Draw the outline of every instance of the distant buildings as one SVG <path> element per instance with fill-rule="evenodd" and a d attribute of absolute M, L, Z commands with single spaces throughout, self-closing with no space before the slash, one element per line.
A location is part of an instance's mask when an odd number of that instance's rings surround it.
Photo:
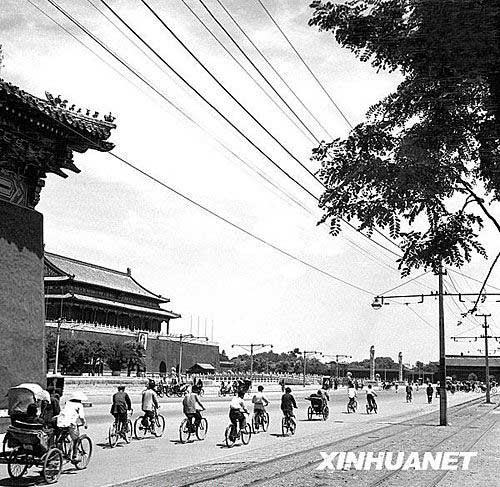
<path fill-rule="evenodd" d="M 173 368 L 177 370 L 181 354 L 183 372 L 197 363 L 207 363 L 219 371 L 219 353 L 217 345 L 201 339 L 189 339 L 171 334 L 171 321 L 180 318 L 180 314 L 162 308 L 169 300 L 148 290 L 134 279 L 130 269 L 123 272 L 55 254 L 46 252 L 44 273 L 46 326 L 47 331 L 55 331 L 60 322 L 62 338 L 99 340 L 104 343 L 135 340 L 139 341 L 144 345 L 146 353 L 145 359 L 147 372 L 158 373 L 170 373 Z M 179 352 L 182 340 L 182 354 Z"/>

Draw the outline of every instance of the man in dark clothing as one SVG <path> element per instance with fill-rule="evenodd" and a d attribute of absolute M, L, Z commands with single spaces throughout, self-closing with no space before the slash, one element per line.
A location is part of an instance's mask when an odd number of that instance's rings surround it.
<path fill-rule="evenodd" d="M 294 416 L 293 411 L 294 407 L 296 409 L 297 407 L 295 399 L 291 393 L 291 391 L 290 387 L 286 387 L 285 392 L 286 393 L 282 395 L 281 402 L 281 410 L 283 411 L 284 415 L 288 417 L 292 417 Z"/>
<path fill-rule="evenodd" d="M 125 391 L 125 386 L 118 386 L 118 391 L 113 395 L 111 413 L 115 417 L 115 421 L 120 422 L 122 428 L 122 432 L 126 433 L 128 428 L 128 413 L 132 408 L 131 401 L 129 395 Z"/>
<path fill-rule="evenodd" d="M 429 404 L 432 403 L 433 393 L 434 391 L 431 383 L 429 382 L 427 387 L 426 390 L 428 402 Z"/>
<path fill-rule="evenodd" d="M 59 415 L 61 410 L 60 408 L 59 395 L 54 392 L 52 392 L 50 396 L 50 402 L 43 401 L 42 406 L 42 410 L 41 417 L 45 426 L 52 428 L 56 426 L 56 419 L 55 417 Z"/>

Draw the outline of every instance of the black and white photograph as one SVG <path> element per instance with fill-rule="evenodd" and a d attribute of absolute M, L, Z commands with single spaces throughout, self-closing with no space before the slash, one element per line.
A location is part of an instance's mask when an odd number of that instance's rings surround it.
<path fill-rule="evenodd" d="M 0 487 L 53 485 L 64 487 L 495 487 L 500 483 L 500 0 L 0 0 L 0 444 Z"/>

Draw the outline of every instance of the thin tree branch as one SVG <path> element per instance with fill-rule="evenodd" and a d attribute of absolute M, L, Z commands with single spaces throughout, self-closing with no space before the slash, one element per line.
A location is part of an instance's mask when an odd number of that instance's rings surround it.
<path fill-rule="evenodd" d="M 500 257 L 500 252 L 499 252 L 492 263 L 489 270 L 487 275 L 483 283 L 473 307 L 467 312 L 471 314 L 477 311 L 477 306 L 484 290 L 488 280 L 493 270 L 493 269 L 497 262 Z"/>
<path fill-rule="evenodd" d="M 461 183 L 465 186 L 464 187 L 470 195 L 476 202 L 480 207 L 484 213 L 492 222 L 495 226 L 498 231 L 500 232 L 500 224 L 495 218 L 489 211 L 486 207 L 484 203 L 484 200 L 479 197 L 473 190 L 471 186 L 467 183 L 461 179 Z"/>

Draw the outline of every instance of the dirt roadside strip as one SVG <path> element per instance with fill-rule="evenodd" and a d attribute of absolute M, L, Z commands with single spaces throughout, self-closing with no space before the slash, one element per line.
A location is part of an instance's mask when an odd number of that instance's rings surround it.
<path fill-rule="evenodd" d="M 494 486 L 499 477 L 498 464 L 492 461 L 498 458 L 499 443 L 497 430 L 500 417 L 498 405 L 485 405 L 482 396 L 449 408 L 449 428 L 438 427 L 438 412 L 433 412 L 401 420 L 396 418 L 390 423 L 377 423 L 375 415 L 373 421 L 365 424 L 352 424 L 356 434 L 332 440 L 332 436 L 335 432 L 335 422 L 330 423 L 330 427 L 324 434 L 304 437 L 285 448 L 277 437 L 276 446 L 262 451 L 258 449 L 247 449 L 245 457 L 253 461 L 241 461 L 241 454 L 236 457 L 229 452 L 218 461 L 167 472 L 117 484 L 121 487 L 180 487 L 197 486 L 208 487 L 255 486 L 259 485 L 274 486 L 292 485 L 311 486 L 337 486 L 349 484 L 359 486 L 402 486 L 408 483 L 414 487 L 434 486 L 453 477 L 459 480 L 449 484 L 455 487 L 463 485 Z M 469 471 L 363 471 L 355 470 L 317 471 L 316 467 L 321 463 L 320 453 L 333 451 L 369 452 L 391 451 L 395 452 L 456 451 L 478 451 L 478 457 L 472 460 Z M 462 485 L 459 477 L 467 475 L 469 480 Z"/>

